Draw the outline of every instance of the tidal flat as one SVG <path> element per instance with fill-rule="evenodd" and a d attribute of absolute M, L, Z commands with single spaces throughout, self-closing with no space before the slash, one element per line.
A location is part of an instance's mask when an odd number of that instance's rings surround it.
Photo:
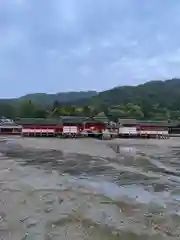
<path fill-rule="evenodd" d="M 7 240 L 33 239 L 42 240 L 72 239 L 77 240 L 85 239 L 94 240 L 106 239 L 111 240 L 121 239 L 126 240 L 151 239 L 155 240 L 168 239 L 180 239 L 180 138 L 172 138 L 167 140 L 117 139 L 106 141 L 91 139 L 59 139 L 37 138 L 8 138 L 0 143 L 0 239 Z"/>

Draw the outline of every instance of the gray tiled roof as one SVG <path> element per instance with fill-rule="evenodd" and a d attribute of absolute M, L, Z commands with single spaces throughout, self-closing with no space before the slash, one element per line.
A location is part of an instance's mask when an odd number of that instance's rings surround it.
<path fill-rule="evenodd" d="M 98 116 L 91 117 L 81 116 L 61 116 L 58 118 L 24 118 L 16 119 L 15 122 L 16 124 L 23 125 L 33 125 L 31 124 L 38 125 L 59 125 L 65 123 L 82 123 L 86 122 L 90 123 L 99 122 L 108 122 L 108 119 L 104 117 Z"/>
<path fill-rule="evenodd" d="M 4 123 L 0 122 L 0 128 L 21 128 L 21 126 L 15 123 Z"/>
<path fill-rule="evenodd" d="M 60 116 L 60 121 L 61 119 L 62 123 L 83 123 L 85 121 L 86 117 L 78 116 Z"/>
<path fill-rule="evenodd" d="M 51 118 L 45 119 L 47 118 L 19 118 L 21 119 L 17 119 L 14 121 L 18 124 L 23 125 L 30 125 L 32 124 L 37 125 L 35 124 L 39 125 L 37 124 L 42 125 L 56 125 L 61 124 L 61 120 L 59 119 Z"/>
<path fill-rule="evenodd" d="M 144 120 L 137 120 L 137 124 L 140 124 L 141 126 L 145 125 L 156 126 L 168 126 L 168 121 L 158 121 Z"/>
<path fill-rule="evenodd" d="M 11 125 L 10 125 L 2 124 L 4 125 L 0 124 L 0 129 L 4 128 L 7 129 L 18 128 L 22 128 L 22 126 L 13 124 Z"/>
<path fill-rule="evenodd" d="M 90 123 L 99 122 L 107 122 L 108 120 L 107 118 L 99 116 L 88 117 L 84 116 L 61 116 L 60 119 L 61 119 L 63 123 L 82 123 L 86 122 Z"/>
<path fill-rule="evenodd" d="M 171 127 L 179 127 L 180 125 L 180 121 L 169 121 L 168 126 Z"/>
<path fill-rule="evenodd" d="M 3 117 L 4 118 L 0 118 L 0 128 L 21 128 L 21 126 L 17 124 L 12 120 L 11 119 L 7 119 Z"/>
<path fill-rule="evenodd" d="M 118 123 L 123 125 L 124 124 L 136 124 L 136 119 L 123 119 L 119 118 L 118 121 Z"/>
<path fill-rule="evenodd" d="M 109 119 L 105 116 L 96 116 L 95 115 L 94 120 L 99 121 L 104 123 L 108 123 L 109 121 Z"/>
<path fill-rule="evenodd" d="M 148 120 L 144 120 L 128 119 L 119 119 L 118 122 L 118 124 L 122 125 L 127 124 L 138 124 L 136 125 L 140 124 L 141 126 L 145 125 L 156 126 L 172 126 L 170 125 L 174 126 L 176 124 L 170 123 L 167 121 L 158 121 Z"/>

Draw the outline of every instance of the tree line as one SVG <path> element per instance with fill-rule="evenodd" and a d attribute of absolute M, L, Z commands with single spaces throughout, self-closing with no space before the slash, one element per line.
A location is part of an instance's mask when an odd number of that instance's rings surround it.
<path fill-rule="evenodd" d="M 80 107 L 75 105 L 62 104 L 58 101 L 54 101 L 51 105 L 41 105 L 34 102 L 30 100 L 23 100 L 21 101 L 17 101 L 12 103 L 10 102 L 0 102 L 0 116 L 2 116 L 13 119 L 22 118 L 56 118 L 60 116 L 107 116 L 110 120 L 115 121 L 119 118 L 134 118 L 139 119 L 162 120 L 176 120 L 180 119 L 180 111 L 166 108 L 165 107 L 161 107 L 157 104 L 151 105 L 149 107 L 132 103 L 128 103 L 124 104 L 109 106 L 106 104 L 92 104 L 94 105 Z"/>

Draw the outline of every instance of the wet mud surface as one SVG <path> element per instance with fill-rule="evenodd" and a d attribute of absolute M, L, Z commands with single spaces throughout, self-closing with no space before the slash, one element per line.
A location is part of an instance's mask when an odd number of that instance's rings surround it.
<path fill-rule="evenodd" d="M 25 240 L 31 239 L 44 240 L 71 239 L 75 240 L 88 239 L 98 240 L 102 239 L 109 240 L 123 239 L 127 240 L 146 239 L 160 240 L 165 239 L 180 239 L 180 139 L 152 141 L 122 140 L 92 143 L 92 153 L 84 148 L 90 149 L 91 142 L 86 143 L 80 142 L 83 152 L 74 153 L 69 145 L 69 151 L 63 151 L 64 146 L 55 149 L 35 147 L 24 140 L 24 144 L 16 140 L 6 144 L 0 143 L 0 193 L 0 239 Z M 106 150 L 114 152 L 106 157 L 95 154 L 100 150 Z M 38 145 L 41 139 L 37 139 L 34 144 Z M 97 144 L 97 150 L 93 148 Z M 74 144 L 74 141 L 68 143 Z"/>

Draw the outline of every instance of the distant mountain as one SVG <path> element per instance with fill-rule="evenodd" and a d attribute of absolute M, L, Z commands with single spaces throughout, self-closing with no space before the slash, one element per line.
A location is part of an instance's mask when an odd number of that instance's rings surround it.
<path fill-rule="evenodd" d="M 141 106 L 147 106 L 149 107 L 153 105 L 158 105 L 165 108 L 176 109 L 174 110 L 180 109 L 180 79 L 170 79 L 172 80 L 160 81 L 151 81 L 135 86 L 124 86 L 118 87 L 105 91 L 99 93 L 86 100 L 86 104 L 91 105 L 105 105 L 109 106 L 130 103 L 137 104 Z M 79 99 L 79 104 L 81 102 Z"/>
<path fill-rule="evenodd" d="M 93 91 L 67 92 L 62 92 L 55 94 L 38 93 L 30 94 L 21 97 L 17 99 L 11 99 L 1 100 L 1 102 L 6 102 L 10 103 L 17 102 L 17 100 L 30 100 L 36 103 L 43 105 L 47 105 L 53 104 L 54 101 L 58 101 L 67 105 L 86 106 L 105 106 L 109 107 L 118 105 L 131 103 L 136 104 L 140 106 L 144 109 L 146 108 L 151 109 L 151 107 L 155 105 L 165 108 L 173 110 L 180 110 L 180 79 L 170 79 L 172 80 L 158 81 L 151 81 L 135 86 L 124 86 L 116 87 L 112 89 L 106 91 L 100 92 Z"/>
<path fill-rule="evenodd" d="M 115 121 L 118 117 L 129 118 L 133 117 L 139 119 L 152 119 L 156 120 L 169 119 L 180 119 L 180 79 L 170 79 L 172 80 L 160 81 L 151 81 L 135 86 L 126 86 L 116 87 L 112 89 L 98 93 L 94 91 L 80 92 L 72 92 L 52 94 L 41 93 L 29 94 L 16 99 L 5 99 L 0 101 L 0 116 L 13 117 L 25 116 L 26 117 L 40 117 L 47 115 L 47 112 L 42 109 L 51 109 L 52 105 L 55 106 L 56 111 L 52 113 L 57 115 L 63 114 L 67 115 L 84 114 L 84 115 L 91 114 L 105 114 Z M 31 100 L 34 104 L 30 104 L 23 100 Z M 60 104 L 58 106 L 57 100 Z M 35 115 L 35 109 L 37 110 Z M 41 106 L 36 106 L 36 104 Z M 63 108 L 61 105 L 62 102 Z"/>
<path fill-rule="evenodd" d="M 75 92 L 71 91 L 73 92 L 60 92 L 56 94 L 37 93 L 31 94 L 26 95 L 19 98 L 18 100 L 30 100 L 34 102 L 35 103 L 42 104 L 44 105 L 51 104 L 55 101 L 59 101 L 61 103 L 69 102 L 73 102 L 82 99 L 87 99 L 97 95 L 98 93 L 95 91 L 85 91 Z"/>

